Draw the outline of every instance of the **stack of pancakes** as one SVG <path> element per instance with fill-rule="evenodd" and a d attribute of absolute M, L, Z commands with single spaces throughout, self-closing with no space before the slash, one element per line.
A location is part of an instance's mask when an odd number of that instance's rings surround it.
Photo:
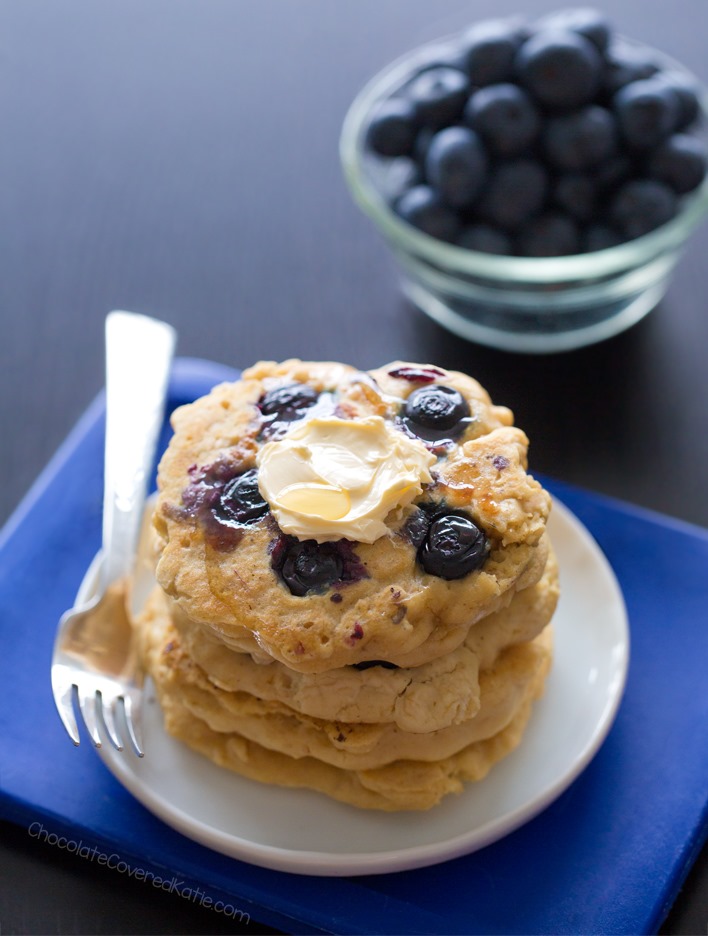
<path fill-rule="evenodd" d="M 527 440 L 505 408 L 493 405 L 480 384 L 463 374 L 398 362 L 365 374 L 341 364 L 261 363 L 172 415 L 175 435 L 161 463 L 154 525 L 158 535 L 157 586 L 138 621 L 144 665 L 155 684 L 168 732 L 219 764 L 260 782 L 316 789 L 348 804 L 383 810 L 427 809 L 468 781 L 479 780 L 520 742 L 534 699 L 541 695 L 551 660 L 550 622 L 558 597 L 557 567 L 545 529 L 550 497 L 526 471 Z M 406 398 L 431 379 L 464 395 L 470 414 L 454 439 L 431 446 L 436 455 L 431 481 L 416 500 L 386 517 L 389 532 L 372 543 L 346 542 L 352 574 L 324 587 L 293 595 L 272 557 L 283 537 L 271 512 L 243 524 L 225 517 L 219 500 L 231 479 L 255 468 L 257 455 L 269 433 L 261 402 L 275 388 L 307 384 L 320 405 L 331 405 L 339 418 L 354 420 L 375 414 L 397 428 Z M 422 568 L 411 531 L 416 514 L 433 508 L 466 513 L 484 533 L 490 546 L 482 567 L 449 580 Z M 295 421 L 308 418 L 299 412 L 285 415 Z"/>

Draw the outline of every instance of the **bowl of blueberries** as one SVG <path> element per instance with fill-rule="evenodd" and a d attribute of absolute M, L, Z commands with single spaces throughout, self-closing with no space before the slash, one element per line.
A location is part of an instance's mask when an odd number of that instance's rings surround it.
<path fill-rule="evenodd" d="M 602 12 L 588 7 L 558 11 L 533 22 L 517 17 L 479 22 L 463 33 L 420 47 L 392 64 L 368 83 L 352 103 L 341 131 L 340 150 L 345 177 L 357 203 L 375 223 L 396 256 L 406 297 L 433 319 L 460 337 L 499 349 L 529 353 L 559 352 L 602 341 L 633 325 L 660 302 L 687 239 L 708 211 L 707 149 L 700 128 L 706 109 L 706 92 L 697 79 L 669 57 L 618 34 Z"/>

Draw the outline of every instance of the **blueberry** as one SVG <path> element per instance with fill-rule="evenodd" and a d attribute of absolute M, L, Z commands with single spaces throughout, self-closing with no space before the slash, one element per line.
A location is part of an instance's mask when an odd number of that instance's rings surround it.
<path fill-rule="evenodd" d="M 372 116 L 367 130 L 366 143 L 370 149 L 382 156 L 391 157 L 409 155 L 412 151 L 418 129 L 414 105 L 408 99 L 393 97 L 382 102 Z"/>
<path fill-rule="evenodd" d="M 437 131 L 436 129 L 426 126 L 419 131 L 414 144 L 413 153 L 413 157 L 420 168 L 422 173 L 429 147 L 431 142 Z"/>
<path fill-rule="evenodd" d="M 706 175 L 706 163 L 707 155 L 705 145 L 697 138 L 680 132 L 670 137 L 652 152 L 647 162 L 646 170 L 648 176 L 666 184 L 678 194 L 686 194 L 699 186 Z"/>
<path fill-rule="evenodd" d="M 457 245 L 469 250 L 500 255 L 509 255 L 513 252 L 511 240 L 507 234 L 489 225 L 482 223 L 469 224 L 463 229 L 456 241 Z"/>
<path fill-rule="evenodd" d="M 487 169 L 487 156 L 479 137 L 474 131 L 465 127 L 453 126 L 440 131 L 433 138 L 428 149 L 425 164 L 426 177 L 447 204 L 454 208 L 469 207 L 475 200 L 484 181 Z"/>
<path fill-rule="evenodd" d="M 423 504 L 418 506 L 413 512 L 407 520 L 402 530 L 402 535 L 408 539 L 417 551 L 425 540 L 434 514 L 436 510 L 435 506 Z"/>
<path fill-rule="evenodd" d="M 588 225 L 584 232 L 582 240 L 583 246 L 583 252 L 592 252 L 610 248 L 616 246 L 622 242 L 620 235 L 609 225 L 598 222 Z"/>
<path fill-rule="evenodd" d="M 597 186 L 595 180 L 588 174 L 573 172 L 563 174 L 556 179 L 552 187 L 551 200 L 555 205 L 577 220 L 583 222 L 588 220 L 593 214 L 596 208 L 597 198 Z"/>
<path fill-rule="evenodd" d="M 408 428 L 418 435 L 428 430 L 458 435 L 464 428 L 463 420 L 467 419 L 470 414 L 469 405 L 463 396 L 454 388 L 439 384 L 432 384 L 417 389 L 407 398 L 404 410 L 404 421 Z"/>
<path fill-rule="evenodd" d="M 484 563 L 489 553 L 489 543 L 484 533 L 466 513 L 459 511 L 439 515 L 432 520 L 425 539 L 418 551 L 418 559 L 426 573 L 448 580 L 459 579 L 480 568 Z"/>
<path fill-rule="evenodd" d="M 678 122 L 680 111 L 676 92 L 662 80 L 655 78 L 650 78 L 645 80 L 633 81 L 621 89 L 613 98 L 613 108 L 617 118 L 621 134 L 629 146 L 638 149 L 648 149 L 654 147 L 671 134 Z"/>
<path fill-rule="evenodd" d="M 257 403 L 263 417 L 260 433 L 262 438 L 276 438 L 286 433 L 290 423 L 303 418 L 307 412 L 319 399 L 320 395 L 315 389 L 307 384 L 296 383 L 277 387 L 266 392 Z"/>
<path fill-rule="evenodd" d="M 472 27 L 463 39 L 465 68 L 474 86 L 480 87 L 510 80 L 513 76 L 513 65 L 516 53 L 526 34 L 519 20 L 515 19 L 483 21 Z"/>
<path fill-rule="evenodd" d="M 258 520 L 270 510 L 258 491 L 255 469 L 243 470 L 243 464 L 233 458 L 225 457 L 201 468 L 195 465 L 189 469 L 190 481 L 182 492 L 182 507 L 175 508 L 180 518 L 196 518 L 202 527 L 206 539 L 210 546 L 219 551 L 228 551 L 234 548 L 243 536 L 243 527 Z M 237 491 L 232 499 L 226 493 L 229 489 Z"/>
<path fill-rule="evenodd" d="M 293 539 L 287 544 L 279 573 L 293 595 L 301 597 L 312 591 L 322 592 L 340 580 L 343 568 L 342 561 L 333 543 L 318 544 L 315 540 L 302 541 Z"/>
<path fill-rule="evenodd" d="M 471 95 L 465 107 L 464 122 L 479 134 L 487 146 L 496 154 L 507 156 L 516 155 L 532 144 L 537 137 L 541 124 L 539 112 L 530 97 L 522 88 L 510 83 L 502 83 L 481 88 Z"/>
<path fill-rule="evenodd" d="M 460 223 L 454 212 L 446 206 L 439 195 L 431 187 L 424 185 L 418 185 L 408 190 L 395 204 L 394 209 L 402 219 L 432 237 L 451 242 L 455 240 L 460 228 Z"/>
<path fill-rule="evenodd" d="M 626 183 L 618 190 L 610 204 L 610 220 L 626 239 L 632 239 L 643 235 L 659 227 L 670 220 L 677 212 L 677 198 L 668 186 L 651 179 L 635 179 Z"/>
<path fill-rule="evenodd" d="M 520 82 L 542 106 L 554 110 L 569 110 L 590 102 L 594 97 L 600 85 L 602 70 L 602 59 L 594 44 L 575 32 L 555 30 L 539 32 L 524 42 L 517 55 L 515 63 Z"/>
<path fill-rule="evenodd" d="M 189 469 L 190 482 L 182 491 L 182 504 L 188 515 L 202 517 L 215 502 L 226 484 L 242 472 L 242 466 L 230 459 L 225 457 L 205 466 L 199 467 L 195 465 Z"/>
<path fill-rule="evenodd" d="M 261 433 L 264 438 L 281 435 L 288 430 L 288 424 L 298 419 L 302 419 L 308 409 L 316 403 L 319 398 L 319 393 L 307 384 L 296 383 L 268 390 L 256 404 L 264 417 Z"/>
<path fill-rule="evenodd" d="M 422 171 L 415 161 L 407 157 L 397 157 L 382 164 L 382 170 L 379 181 L 381 193 L 389 204 L 393 204 L 410 188 L 422 183 L 423 179 Z"/>
<path fill-rule="evenodd" d="M 354 550 L 354 544 L 346 540 L 318 544 L 315 540 L 302 541 L 281 533 L 271 544 L 271 566 L 283 580 L 293 595 L 301 597 L 311 592 L 322 593 L 334 584 L 339 588 L 369 577 L 368 571 Z"/>
<path fill-rule="evenodd" d="M 517 229 L 523 222 L 540 210 L 545 200 L 548 184 L 548 176 L 544 168 L 535 160 L 524 158 L 519 158 L 511 160 L 498 162 L 493 168 L 477 206 L 479 216 L 494 226 L 510 231 Z"/>
<path fill-rule="evenodd" d="M 391 662 L 382 660 L 371 660 L 367 661 L 363 661 L 359 663 L 351 664 L 353 668 L 362 671 L 374 667 L 380 667 L 386 669 L 398 669 L 399 667 L 395 664 Z"/>
<path fill-rule="evenodd" d="M 438 66 L 421 71 L 408 85 L 406 91 L 415 111 L 417 122 L 437 128 L 441 128 L 457 120 L 461 114 L 469 92 L 469 79 L 462 71 L 444 66 Z"/>
<path fill-rule="evenodd" d="M 609 44 L 611 33 L 610 23 L 604 14 L 593 8 L 583 7 L 562 10 L 546 15 L 535 24 L 537 31 L 550 30 L 562 30 L 577 33 L 593 43 L 600 52 L 604 52 Z"/>
<path fill-rule="evenodd" d="M 291 421 L 301 416 L 303 412 L 316 403 L 319 397 L 318 392 L 308 384 L 296 383 L 274 388 L 266 392 L 260 399 L 257 405 L 264 416 L 276 416 L 280 419 Z"/>
<path fill-rule="evenodd" d="M 549 212 L 536 218 L 529 220 L 521 229 L 517 243 L 518 251 L 522 256 L 535 257 L 549 257 L 564 256 L 578 253 L 580 249 L 580 238 L 578 226 L 570 216 L 556 212 Z"/>
<path fill-rule="evenodd" d="M 405 365 L 391 369 L 387 374 L 395 379 L 405 380 L 411 383 L 415 383 L 426 384 L 435 382 L 437 378 L 445 376 L 443 371 L 437 368 L 430 366 Z"/>
<path fill-rule="evenodd" d="M 697 120 L 701 112 L 700 95 L 699 89 L 695 81 L 691 76 L 679 71 L 663 71 L 657 75 L 657 79 L 666 84 L 676 95 L 678 106 L 678 116 L 675 129 L 682 130 L 688 127 Z"/>
<path fill-rule="evenodd" d="M 251 469 L 233 479 L 225 485 L 212 509 L 217 520 L 221 522 L 249 525 L 258 521 L 269 512 L 269 506 L 260 493 L 257 477 L 257 469 Z"/>
<path fill-rule="evenodd" d="M 599 192 L 604 193 L 610 192 L 632 175 L 633 171 L 632 161 L 626 154 L 616 153 L 608 159 L 603 161 L 599 165 L 592 167 L 591 174 L 594 182 Z"/>
<path fill-rule="evenodd" d="M 614 38 L 605 53 L 605 65 L 603 81 L 603 89 L 611 96 L 625 86 L 634 81 L 648 79 L 657 73 L 659 69 L 650 50 L 629 43 L 621 38 Z"/>
<path fill-rule="evenodd" d="M 542 143 L 549 162 L 558 169 L 567 170 L 585 170 L 610 157 L 615 152 L 617 137 L 617 126 L 613 114 L 605 108 L 597 105 L 591 104 L 569 113 L 551 117 L 547 120 L 542 136 Z"/>

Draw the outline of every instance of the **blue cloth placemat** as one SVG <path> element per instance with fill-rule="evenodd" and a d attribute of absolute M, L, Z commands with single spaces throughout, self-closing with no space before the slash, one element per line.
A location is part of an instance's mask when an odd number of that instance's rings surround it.
<path fill-rule="evenodd" d="M 545 483 L 592 532 L 612 564 L 625 595 L 632 636 L 632 656 L 626 693 L 613 729 L 591 765 L 552 806 L 517 832 L 477 853 L 430 868 L 378 876 L 332 879 L 291 875 L 250 866 L 197 845 L 158 821 L 120 786 L 86 742 L 75 750 L 56 716 L 50 690 L 49 665 L 57 620 L 72 602 L 85 570 L 100 545 L 103 441 L 103 400 L 99 397 L 89 409 L 0 534 L 0 682 L 6 702 L 0 709 L 0 816 L 26 827 L 29 835 L 62 837 L 79 860 L 121 862 L 118 872 L 160 876 L 163 888 L 195 902 L 221 901 L 261 922 L 295 932 L 372 933 L 645 933 L 658 929 L 705 837 L 708 826 L 708 697 L 705 674 L 708 651 L 708 531 L 551 481 Z M 192 399 L 235 372 L 212 363 L 183 359 L 175 362 L 170 407 Z"/>

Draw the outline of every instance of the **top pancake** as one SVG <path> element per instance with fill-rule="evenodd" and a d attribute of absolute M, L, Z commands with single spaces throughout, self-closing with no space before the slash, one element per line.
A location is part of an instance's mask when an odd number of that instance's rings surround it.
<path fill-rule="evenodd" d="M 548 493 L 526 472 L 528 440 L 506 408 L 493 405 L 486 391 L 473 379 L 460 373 L 399 362 L 365 373 L 338 363 L 311 363 L 293 360 L 278 364 L 264 361 L 245 371 L 240 381 L 218 386 L 210 394 L 175 411 L 172 420 L 175 433 L 158 469 L 159 494 L 154 521 L 161 545 L 157 580 L 189 619 L 237 643 L 248 632 L 263 652 L 301 672 L 318 672 L 371 660 L 407 661 L 424 645 L 439 646 L 447 634 L 459 633 L 459 642 L 474 622 L 509 603 L 515 588 L 529 586 L 529 569 L 537 568 L 534 581 L 543 573 L 543 536 L 550 505 Z M 352 575 L 319 593 L 292 594 L 273 566 L 273 550 L 281 534 L 271 513 L 247 525 L 222 525 L 202 494 L 205 488 L 213 499 L 231 478 L 255 467 L 267 422 L 257 404 L 274 387 L 307 383 L 340 418 L 353 419 L 377 414 L 393 425 L 406 398 L 434 373 L 435 383 L 458 389 L 469 405 L 470 414 L 461 436 L 440 451 L 431 471 L 433 480 L 411 506 L 393 511 L 385 520 L 390 532 L 370 544 L 344 543 Z M 425 572 L 417 560 L 409 522 L 420 511 L 417 505 L 466 512 L 487 535 L 490 550 L 482 568 L 452 581 Z"/>

